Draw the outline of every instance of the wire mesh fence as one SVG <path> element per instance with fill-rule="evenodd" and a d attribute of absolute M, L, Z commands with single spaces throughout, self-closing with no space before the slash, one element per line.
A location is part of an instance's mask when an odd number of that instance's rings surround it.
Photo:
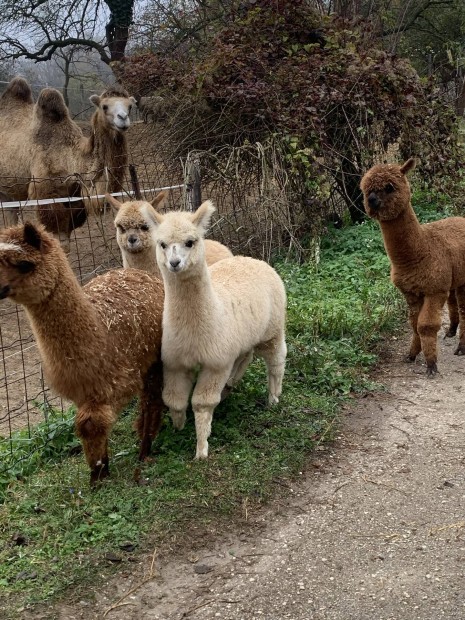
<path fill-rule="evenodd" d="M 187 159 L 171 158 L 167 142 L 160 143 L 155 125 L 136 123 L 131 129 L 129 164 L 136 170 L 137 181 L 143 196 L 150 200 L 163 188 L 169 188 L 165 209 L 180 208 L 192 209 L 201 199 L 211 198 L 217 209 L 217 215 L 209 235 L 230 247 L 233 253 L 249 255 L 267 260 L 280 248 L 288 249 L 296 242 L 293 232 L 298 225 L 294 220 L 297 216 L 292 211 L 286 189 L 286 182 L 276 174 L 269 156 L 259 144 L 241 149 L 227 147 L 219 152 L 202 152 L 190 153 Z M 48 388 L 42 372 L 39 353 L 24 309 L 5 299 L 0 305 L 0 443 L 9 443 L 16 430 L 25 429 L 29 432 L 39 422 L 43 421 L 51 407 L 63 413 L 72 403 L 64 402 Z M 98 274 L 122 265 L 120 253 L 116 240 L 112 213 L 100 199 L 98 208 L 89 208 L 90 200 L 85 203 L 86 220 L 71 231 L 68 258 L 76 276 L 83 285 Z M 37 202 L 26 200 L 0 204 L 0 227 L 10 223 L 12 213 L 23 221 L 39 219 Z M 83 190 L 81 196 L 68 203 L 57 200 L 40 205 L 40 209 L 69 209 L 83 198 L 88 198 Z M 134 186 L 134 182 L 126 169 L 121 200 L 130 199 Z M 196 182 L 199 172 L 202 179 L 200 187 Z"/>

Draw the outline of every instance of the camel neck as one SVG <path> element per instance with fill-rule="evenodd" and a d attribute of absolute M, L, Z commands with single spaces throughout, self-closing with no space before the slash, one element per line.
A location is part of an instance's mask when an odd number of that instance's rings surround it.
<path fill-rule="evenodd" d="M 92 123 L 92 134 L 89 140 L 89 152 L 95 162 L 95 170 L 102 170 L 108 167 L 111 171 L 107 191 L 115 191 L 120 189 L 120 185 L 123 179 L 128 160 L 127 149 L 127 140 L 125 135 L 115 130 L 103 129 L 95 118 Z"/>
<path fill-rule="evenodd" d="M 411 206 L 396 218 L 392 220 L 379 221 L 382 232 L 386 251 L 392 263 L 396 265 L 400 265 L 406 262 L 410 263 L 412 259 L 421 259 L 423 253 L 427 248 L 424 247 L 423 230 Z"/>

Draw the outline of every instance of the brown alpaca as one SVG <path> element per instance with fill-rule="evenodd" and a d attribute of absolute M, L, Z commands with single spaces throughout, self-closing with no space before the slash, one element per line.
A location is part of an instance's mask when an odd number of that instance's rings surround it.
<path fill-rule="evenodd" d="M 441 325 L 441 313 L 444 303 L 448 300 L 451 323 L 447 336 L 454 336 L 460 321 L 460 339 L 455 355 L 465 355 L 465 218 L 452 217 L 426 224 L 420 224 L 412 208 L 410 187 L 406 174 L 415 167 L 415 159 L 410 159 L 401 166 L 392 164 L 375 165 L 364 176 L 361 182 L 366 213 L 380 223 L 385 247 L 391 263 L 391 280 L 405 296 L 409 309 L 409 316 L 413 334 L 407 361 L 413 362 L 422 350 L 427 364 L 427 376 L 433 376 L 437 371 L 437 334 Z"/>
<path fill-rule="evenodd" d="M 143 459 L 149 454 L 152 440 L 159 430 L 163 405 L 161 398 L 162 368 L 160 360 L 162 311 L 164 294 L 162 282 L 138 270 L 114 270 L 96 278 L 81 289 L 58 242 L 40 226 L 27 224 L 0 230 L 0 299 L 8 298 L 25 307 L 40 351 L 45 374 L 52 388 L 77 405 L 76 432 L 81 437 L 87 461 L 91 470 L 91 484 L 109 475 L 108 436 L 118 412 L 135 395 L 140 395 L 140 411 L 137 427 L 141 442 L 139 458 Z"/>
<path fill-rule="evenodd" d="M 0 154 L 0 189 L 14 200 L 50 198 L 59 198 L 117 191 L 121 190 L 128 159 L 128 150 L 125 132 L 130 125 L 129 114 L 134 101 L 120 86 L 110 87 L 99 96 L 93 95 L 89 100 L 97 107 L 91 120 L 92 132 L 90 137 L 85 137 L 80 128 L 71 118 L 61 93 L 54 89 L 48 88 L 42 90 L 35 106 L 26 94 L 27 83 L 20 78 L 14 78 L 0 100 L 0 137 L 2 141 L 2 150 Z M 86 211 L 83 200 L 70 203 L 54 203 L 38 207 L 39 218 L 46 228 L 58 236 L 66 251 L 69 246 L 70 233 L 86 221 Z"/>
<path fill-rule="evenodd" d="M 117 242 L 122 253 L 123 266 L 141 269 L 158 277 L 162 278 L 156 259 L 156 246 L 154 238 L 155 228 L 153 221 L 153 209 L 159 208 L 166 196 L 165 192 L 160 192 L 150 203 L 146 201 L 134 201 L 122 203 L 108 193 L 105 198 L 116 214 L 114 222 L 117 233 Z M 208 267 L 224 258 L 230 258 L 234 255 L 226 246 L 214 240 L 205 240 L 205 258 Z"/>

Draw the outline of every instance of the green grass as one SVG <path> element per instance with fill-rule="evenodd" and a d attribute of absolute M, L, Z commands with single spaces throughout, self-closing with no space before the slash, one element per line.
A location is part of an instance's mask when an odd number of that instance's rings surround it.
<path fill-rule="evenodd" d="M 196 436 L 191 413 L 184 431 L 175 433 L 166 419 L 156 444 L 156 461 L 144 465 L 142 473 L 148 484 L 139 487 L 132 479 L 138 453 L 130 412 L 121 417 L 111 436 L 111 479 L 92 493 L 88 486 L 88 471 L 82 454 L 68 455 L 76 448 L 72 431 L 72 411 L 63 421 L 51 415 L 33 437 L 37 450 L 31 463 L 25 455 L 14 470 L 14 480 L 3 478 L 4 502 L 0 509 L 0 580 L 2 617 L 14 618 L 20 608 L 64 596 L 71 597 L 88 582 L 94 585 L 117 568 L 104 559 L 108 551 L 127 558 L 119 546 L 129 542 L 139 548 L 189 536 L 189 527 L 194 521 L 197 527 L 237 514 L 245 500 L 250 505 L 266 501 L 280 480 L 295 476 L 316 444 L 333 437 L 341 404 L 348 394 L 372 388 L 368 372 L 376 357 L 376 348 L 383 335 L 397 326 L 403 305 L 388 277 L 389 268 L 378 227 L 369 222 L 360 226 L 330 233 L 323 243 L 321 265 L 276 264 L 287 286 L 289 299 L 288 326 L 289 355 L 282 399 L 278 407 L 265 409 L 266 393 L 265 368 L 261 361 L 254 362 L 238 388 L 215 410 L 208 462 L 193 462 Z M 1 458 L 11 460 L 18 445 L 26 445 L 27 437 L 17 436 Z"/>

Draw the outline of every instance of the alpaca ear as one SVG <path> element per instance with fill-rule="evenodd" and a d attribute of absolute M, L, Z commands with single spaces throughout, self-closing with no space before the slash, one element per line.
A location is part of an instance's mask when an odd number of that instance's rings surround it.
<path fill-rule="evenodd" d="M 137 105 L 137 102 L 135 97 L 132 96 L 130 97 L 129 98 L 133 105 Z"/>
<path fill-rule="evenodd" d="M 410 158 L 400 167 L 400 172 L 404 175 L 408 174 L 410 171 L 414 169 L 416 165 L 416 161 L 415 158 Z"/>
<path fill-rule="evenodd" d="M 162 223 L 165 218 L 165 216 L 155 210 L 152 206 L 153 205 L 148 205 L 146 209 L 146 212 L 148 216 L 155 226 L 156 227 L 157 227 Z"/>
<path fill-rule="evenodd" d="M 161 207 L 166 197 L 166 192 L 162 192 L 156 196 L 150 203 L 152 207 L 156 209 Z"/>
<path fill-rule="evenodd" d="M 94 94 L 89 97 L 89 100 L 94 106 L 99 107 L 100 103 L 100 98 L 99 96 Z"/>
<path fill-rule="evenodd" d="M 40 231 L 30 222 L 26 222 L 24 225 L 24 242 L 34 248 L 40 251 L 42 244 L 42 239 Z"/>
<path fill-rule="evenodd" d="M 117 199 L 110 194 L 106 193 L 108 194 L 105 194 L 105 198 L 106 202 L 110 205 L 115 212 L 119 212 L 118 211 L 122 205 Z"/>
<path fill-rule="evenodd" d="M 199 208 L 191 216 L 192 222 L 198 227 L 207 230 L 209 226 L 212 215 L 216 209 L 210 199 L 201 204 Z"/>

